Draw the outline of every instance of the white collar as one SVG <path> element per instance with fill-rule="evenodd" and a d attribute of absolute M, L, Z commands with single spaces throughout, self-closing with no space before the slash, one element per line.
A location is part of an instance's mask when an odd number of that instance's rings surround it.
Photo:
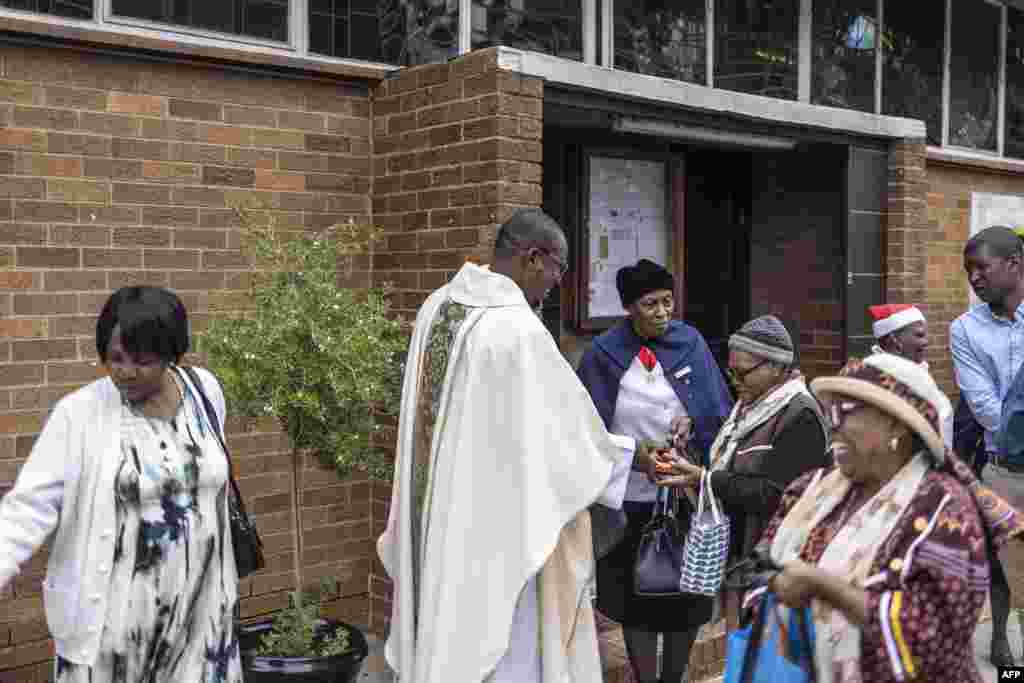
<path fill-rule="evenodd" d="M 488 266 L 481 266 L 471 263 L 465 263 L 448 286 L 448 297 L 457 303 L 472 307 L 529 306 L 521 289 L 511 278 L 491 271 Z"/>

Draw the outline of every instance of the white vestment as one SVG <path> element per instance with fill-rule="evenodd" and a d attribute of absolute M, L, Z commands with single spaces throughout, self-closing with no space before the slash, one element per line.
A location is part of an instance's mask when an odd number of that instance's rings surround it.
<path fill-rule="evenodd" d="M 620 506 L 632 458 L 633 439 L 609 436 L 589 396 L 517 285 L 510 278 L 467 263 L 449 284 L 433 293 L 420 310 L 406 362 L 394 486 L 387 529 L 378 542 L 378 553 L 394 585 L 391 627 L 385 655 L 402 683 L 478 683 L 485 681 L 591 682 L 602 679 L 588 585 L 593 576 L 594 562 L 588 506 L 596 502 Z"/>

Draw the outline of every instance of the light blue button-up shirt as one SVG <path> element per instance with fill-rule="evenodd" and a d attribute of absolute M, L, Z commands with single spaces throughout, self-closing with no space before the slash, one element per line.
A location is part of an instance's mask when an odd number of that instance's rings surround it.
<path fill-rule="evenodd" d="M 957 383 L 978 422 L 985 430 L 986 450 L 996 451 L 996 436 L 1000 424 L 1003 402 L 1019 369 L 1024 361 L 1024 302 L 1018 307 L 1012 320 L 994 316 L 988 304 L 982 303 L 973 306 L 950 325 L 950 343 Z"/>

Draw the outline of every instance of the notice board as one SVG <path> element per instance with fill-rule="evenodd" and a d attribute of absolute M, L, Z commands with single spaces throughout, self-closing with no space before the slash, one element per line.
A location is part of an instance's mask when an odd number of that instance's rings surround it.
<path fill-rule="evenodd" d="M 669 165 L 664 161 L 594 154 L 588 157 L 589 196 L 586 244 L 587 248 L 582 294 L 582 321 L 587 328 L 603 320 L 618 319 L 625 315 L 615 283 L 616 274 L 621 267 L 635 264 L 640 258 L 646 258 L 672 270 L 671 220 L 667 189 Z"/>

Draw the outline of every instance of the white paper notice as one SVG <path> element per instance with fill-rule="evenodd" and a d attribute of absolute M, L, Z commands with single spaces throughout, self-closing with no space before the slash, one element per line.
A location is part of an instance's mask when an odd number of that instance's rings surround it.
<path fill-rule="evenodd" d="M 641 258 L 647 258 L 671 269 L 671 239 L 667 211 L 666 168 L 664 162 L 595 156 L 590 159 L 589 241 L 590 279 L 588 317 L 620 317 L 624 315 L 615 282 L 615 275 L 621 267 L 634 264 Z"/>

